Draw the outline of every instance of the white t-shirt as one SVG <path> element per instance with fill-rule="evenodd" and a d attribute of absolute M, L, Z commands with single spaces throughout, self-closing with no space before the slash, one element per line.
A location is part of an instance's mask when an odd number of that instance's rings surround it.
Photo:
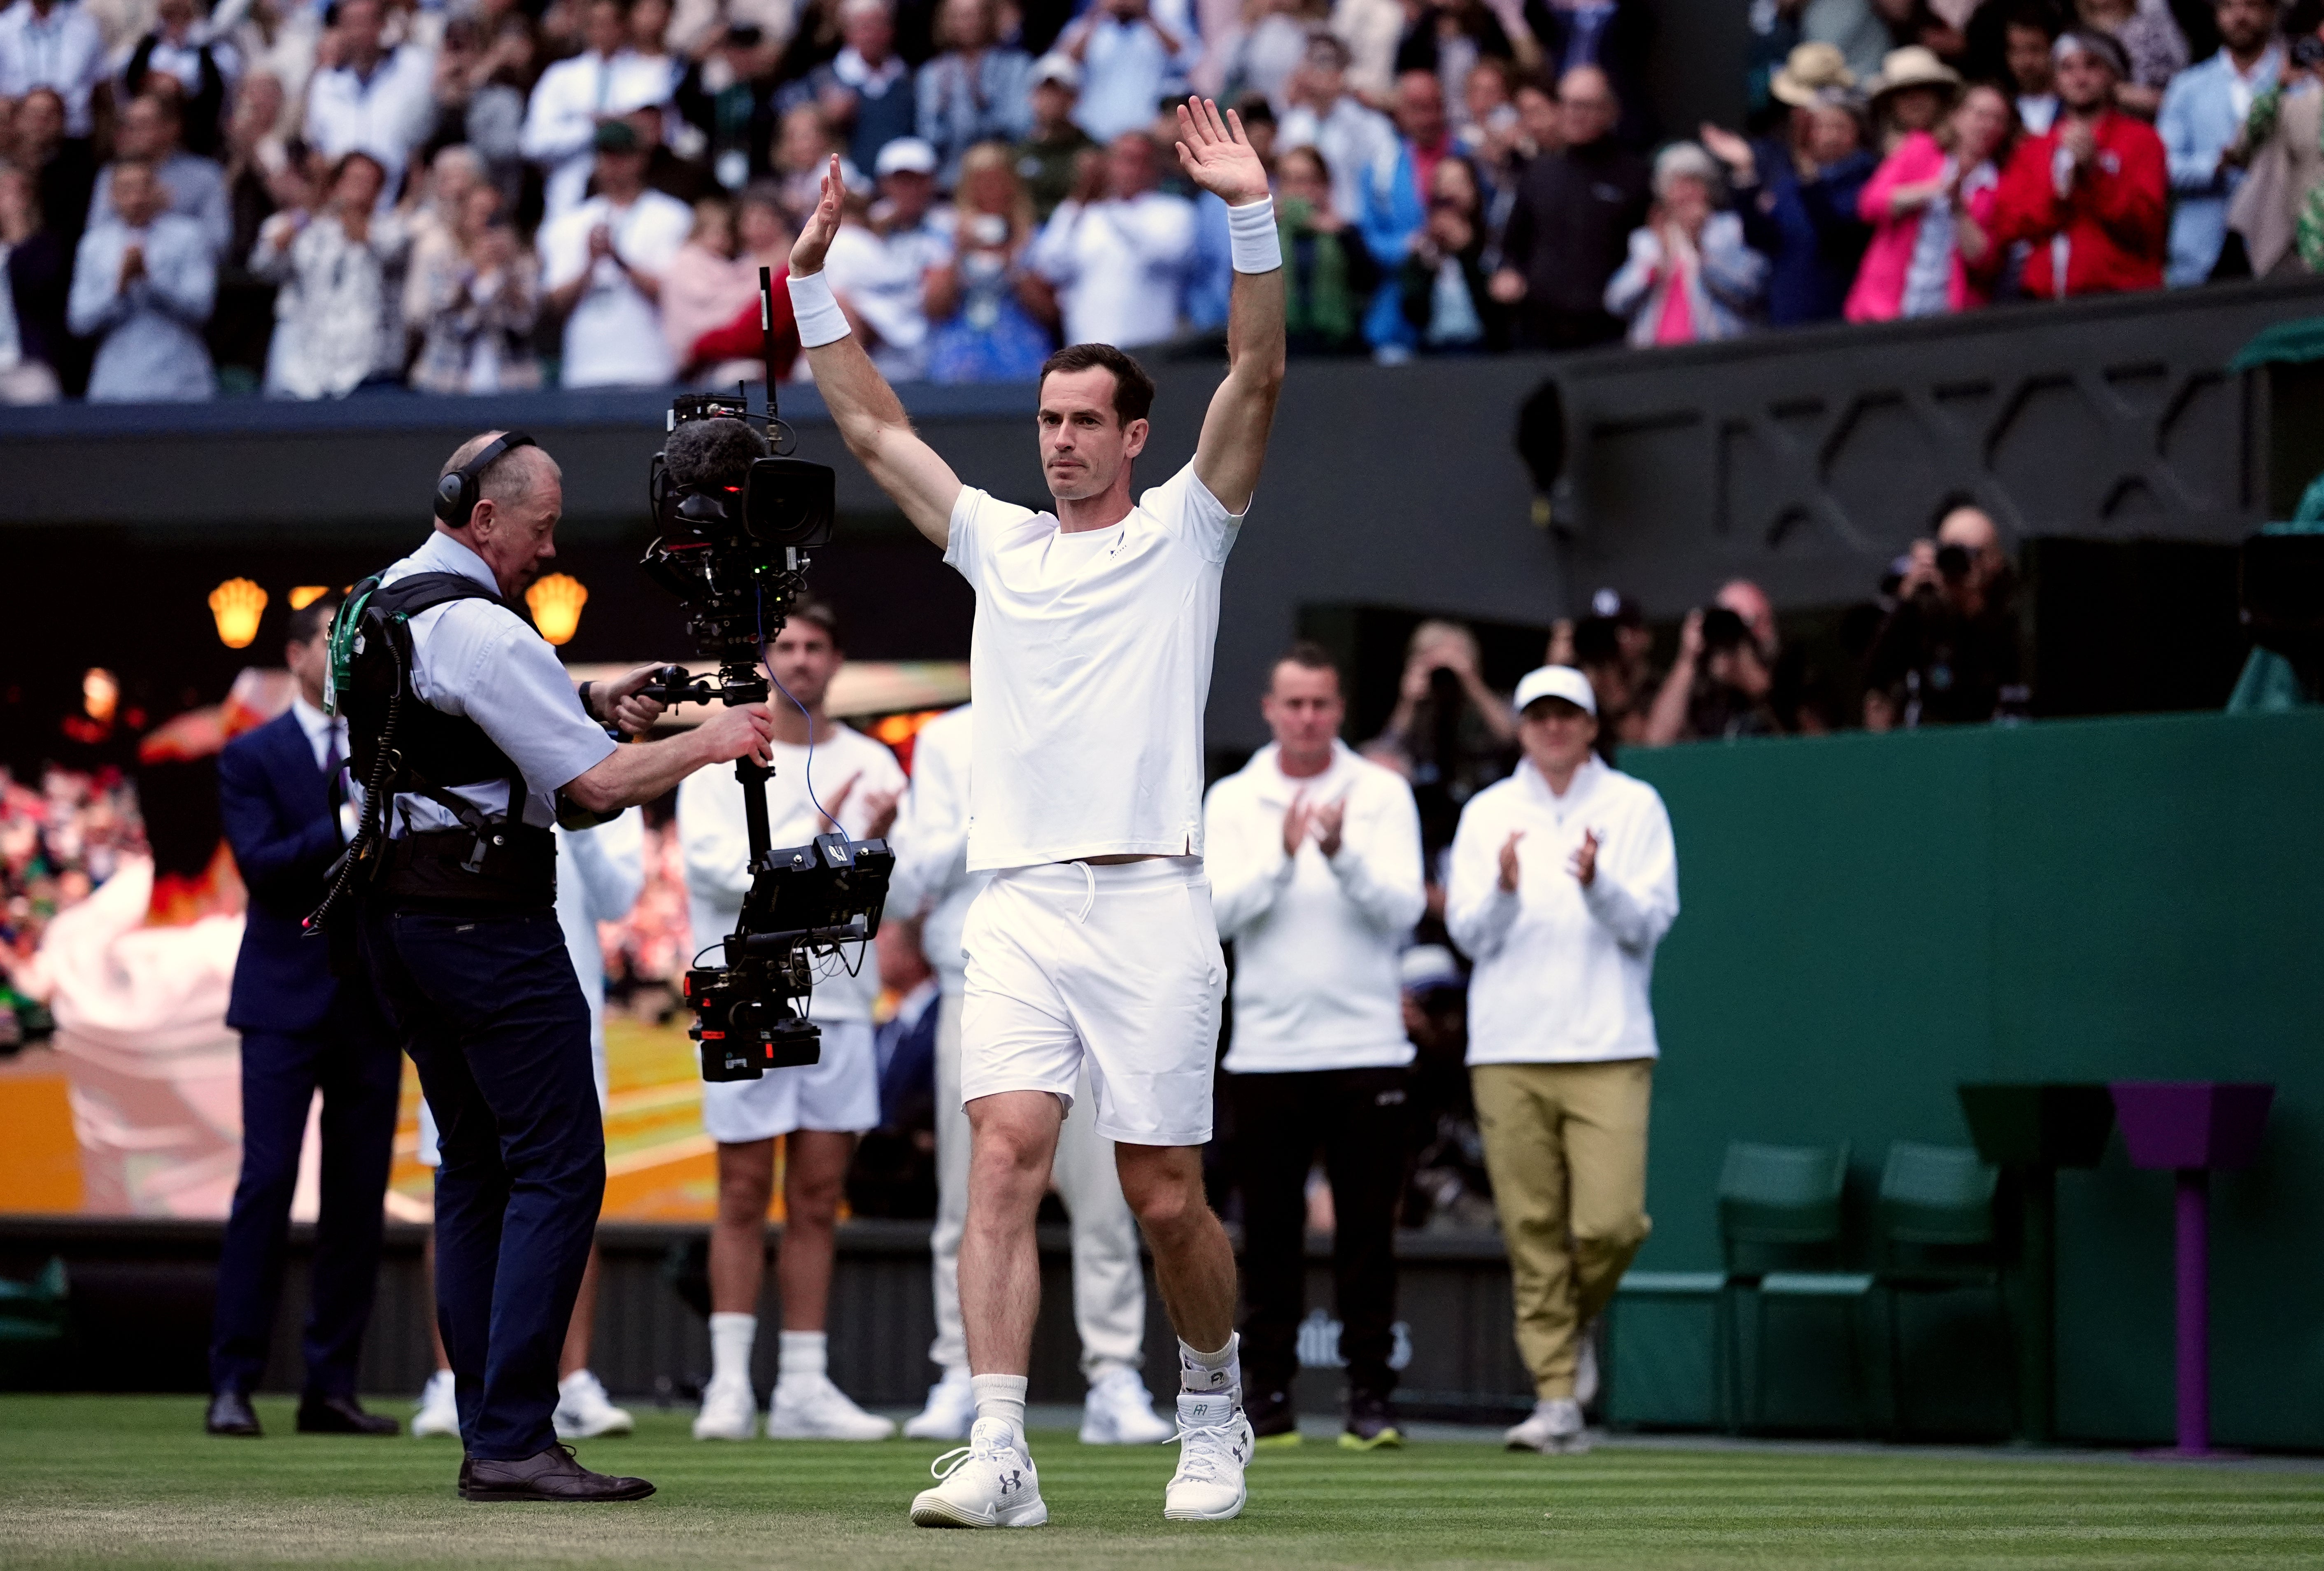
<path fill-rule="evenodd" d="M 677 818 L 687 891 L 692 939 L 696 950 L 717 945 L 733 930 L 752 881 L 742 790 L 730 765 L 697 770 L 678 788 Z M 862 838 L 868 832 L 872 794 L 902 791 L 907 778 L 888 747 L 843 725 L 818 730 L 812 761 L 814 794 L 828 808 L 854 778 L 836 818 L 851 837 Z M 807 844 L 824 830 L 808 794 L 808 747 L 779 742 L 770 743 L 774 775 L 766 784 L 770 843 L 776 849 Z M 879 966 L 872 945 L 843 956 L 854 975 L 826 956 L 816 959 L 811 1017 L 817 1020 L 869 1021 L 880 987 Z M 703 963 L 723 965 L 723 951 L 714 951 Z"/>
<path fill-rule="evenodd" d="M 610 256 L 597 262 L 565 326 L 562 385 L 569 387 L 668 384 L 678 370 L 655 303 L 640 291 Z M 589 236 L 601 224 L 609 229 L 614 251 L 633 268 L 656 276 L 667 272 L 692 228 L 692 213 L 685 204 L 658 191 L 646 190 L 625 209 L 616 210 L 604 196 L 594 198 L 543 226 L 538 241 L 544 291 L 560 288 L 590 269 Z"/>
<path fill-rule="evenodd" d="M 976 704 L 967 869 L 979 872 L 1111 855 L 1199 855 L 1203 851 L 1204 714 L 1212 674 L 1222 568 L 1242 522 L 1210 493 L 1189 466 L 1149 491 L 1118 525 L 1066 534 L 1052 513 L 1035 513 L 964 485 L 952 513 L 946 559 L 978 595 L 971 657 Z"/>

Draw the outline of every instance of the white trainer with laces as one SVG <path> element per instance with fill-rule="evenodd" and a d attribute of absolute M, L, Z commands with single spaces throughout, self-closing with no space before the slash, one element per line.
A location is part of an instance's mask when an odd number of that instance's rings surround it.
<path fill-rule="evenodd" d="M 940 1483 L 915 1496 L 909 1518 L 916 1526 L 930 1528 L 1028 1528 L 1045 1524 L 1049 1517 L 1039 1492 L 1038 1473 L 1014 1426 L 1000 1419 L 980 1419 L 973 1425 L 967 1445 L 936 1459 L 929 1471 Z"/>
<path fill-rule="evenodd" d="M 632 1414 L 612 1403 L 603 1383 L 586 1368 L 562 1379 L 559 1383 L 559 1400 L 552 1417 L 554 1430 L 562 1441 L 631 1433 L 635 1427 Z"/>
<path fill-rule="evenodd" d="M 1176 1520 L 1226 1520 L 1240 1515 L 1248 1496 L 1243 1473 L 1253 1450 L 1253 1431 L 1232 1394 L 1222 1393 L 1181 1393 L 1177 1405 L 1181 1461 L 1167 1487 L 1164 1517 Z"/>
<path fill-rule="evenodd" d="M 890 1438 L 897 1428 L 891 1420 L 865 1412 L 824 1375 L 793 1375 L 779 1381 L 767 1415 L 765 1429 L 768 1438 L 860 1441 L 877 1441 Z"/>
<path fill-rule="evenodd" d="M 704 1391 L 701 1409 L 693 1422 L 692 1432 L 696 1440 L 747 1441 L 757 1436 L 759 1416 L 753 1390 L 744 1382 L 722 1382 L 715 1381 Z"/>
<path fill-rule="evenodd" d="M 417 1410 L 408 1432 L 414 1437 L 458 1437 L 460 1432 L 454 1375 L 448 1370 L 438 1370 L 431 1375 L 417 1405 Z"/>
<path fill-rule="evenodd" d="M 1542 1399 L 1529 1417 L 1505 1432 L 1505 1445 L 1511 1450 L 1530 1449 L 1547 1455 L 1578 1455 L 1587 1452 L 1591 1446 L 1580 1404 L 1570 1399 Z"/>
<path fill-rule="evenodd" d="M 1151 1395 L 1137 1371 L 1117 1364 L 1103 1371 L 1089 1389 L 1078 1439 L 1087 1445 L 1156 1445 L 1175 1437 L 1176 1428 L 1154 1410 Z"/>
<path fill-rule="evenodd" d="M 974 1395 L 967 1370 L 947 1370 L 940 1382 L 930 1387 L 926 1406 L 920 1413 L 904 1423 L 903 1433 L 908 1438 L 921 1439 L 964 1440 L 975 1419 Z"/>

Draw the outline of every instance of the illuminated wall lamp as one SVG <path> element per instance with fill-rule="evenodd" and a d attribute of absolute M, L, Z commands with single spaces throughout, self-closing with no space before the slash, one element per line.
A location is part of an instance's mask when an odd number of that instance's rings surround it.
<path fill-rule="evenodd" d="M 237 578 L 222 582 L 207 598 L 220 640 L 226 648 L 237 650 L 248 647 L 256 638 L 262 615 L 269 598 L 267 592 L 251 579 Z"/>
<path fill-rule="evenodd" d="M 575 635 L 583 607 L 588 597 L 588 590 L 576 579 L 562 573 L 548 575 L 536 582 L 526 591 L 525 599 L 542 637 L 554 645 L 563 645 Z"/>

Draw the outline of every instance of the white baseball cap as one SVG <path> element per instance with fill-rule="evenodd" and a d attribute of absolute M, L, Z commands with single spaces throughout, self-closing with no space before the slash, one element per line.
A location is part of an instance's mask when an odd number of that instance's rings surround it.
<path fill-rule="evenodd" d="M 1047 82 L 1056 82 L 1078 92 L 1083 77 L 1079 65 L 1068 55 L 1053 52 L 1045 55 L 1035 62 L 1030 79 L 1033 85 Z"/>
<path fill-rule="evenodd" d="M 1586 675 L 1572 666 L 1543 666 L 1529 672 L 1518 682 L 1514 698 L 1514 709 L 1521 716 L 1533 703 L 1545 698 L 1563 698 L 1595 718 L 1598 711 L 1594 692 Z"/>
<path fill-rule="evenodd" d="M 915 135 L 892 140 L 881 148 L 875 162 L 875 175 L 884 177 L 899 171 L 932 175 L 937 171 L 938 162 L 935 149 L 929 143 Z"/>

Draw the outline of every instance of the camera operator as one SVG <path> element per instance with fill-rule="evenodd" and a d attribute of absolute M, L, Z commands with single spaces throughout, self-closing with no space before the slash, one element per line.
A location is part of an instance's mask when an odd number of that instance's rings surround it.
<path fill-rule="evenodd" d="M 1937 724 L 1975 724 L 2025 714 L 2029 695 L 2022 676 L 2021 632 L 2015 605 L 2015 573 L 1992 518 L 1978 508 L 1962 505 L 1945 514 L 1933 541 L 1917 541 L 1903 566 L 1892 608 L 1867 658 L 1866 724 L 1871 729 Z"/>
<path fill-rule="evenodd" d="M 456 449 L 439 477 L 435 534 L 383 575 L 373 610 L 409 609 L 410 670 L 398 667 L 393 742 L 400 787 L 384 809 L 389 837 L 362 914 L 362 941 L 383 1008 L 416 1067 L 442 1134 L 436 1197 L 438 1318 L 455 1377 L 464 1446 L 459 1492 L 469 1501 L 609 1501 L 643 1498 L 651 1483 L 588 1472 L 555 1438 L 558 1357 L 587 1259 L 605 1178 L 603 1129 L 592 1064 L 589 1014 L 555 913 L 555 821 L 560 795 L 588 814 L 606 815 L 663 795 L 704 764 L 767 757 L 771 724 L 763 704 L 724 709 L 678 740 L 618 747 L 607 731 L 643 732 L 661 708 L 641 693 L 658 668 L 641 668 L 612 684 L 575 686 L 514 602 L 553 556 L 562 496 L 559 467 L 521 433 L 485 432 Z M 358 759 L 381 749 L 368 708 L 355 721 Z"/>

